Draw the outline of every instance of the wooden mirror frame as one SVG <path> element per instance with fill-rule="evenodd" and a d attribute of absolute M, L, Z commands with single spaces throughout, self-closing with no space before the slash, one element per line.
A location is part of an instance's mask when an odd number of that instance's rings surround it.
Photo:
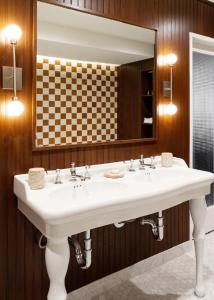
<path fill-rule="evenodd" d="M 32 87 L 33 85 L 32 97 L 33 101 L 32 106 L 33 111 L 32 116 L 32 151 L 38 152 L 43 151 L 58 150 L 80 148 L 85 148 L 105 146 L 117 145 L 142 144 L 150 144 L 157 143 L 158 137 L 157 135 L 158 131 L 157 106 L 157 90 L 158 86 L 157 75 L 157 30 L 152 28 L 143 27 L 135 24 L 111 18 L 103 16 L 102 14 L 96 13 L 91 12 L 91 10 L 83 8 L 84 9 L 77 8 L 68 4 L 64 3 L 60 3 L 55 0 L 34 0 L 33 17 L 33 80 Z M 153 137 L 151 138 L 132 139 L 111 141 L 109 142 L 103 142 L 80 144 L 72 144 L 42 147 L 36 147 L 36 68 L 37 46 L 37 2 L 42 2 L 62 7 L 68 9 L 70 9 L 84 13 L 86 13 L 115 21 L 155 31 L 155 63 L 154 67 L 155 73 L 155 82 L 154 80 L 155 88 L 153 106 L 154 118 L 153 133 Z"/>

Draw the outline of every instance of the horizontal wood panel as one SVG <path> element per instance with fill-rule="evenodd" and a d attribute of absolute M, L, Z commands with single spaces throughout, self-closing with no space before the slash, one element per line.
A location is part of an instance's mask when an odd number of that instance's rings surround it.
<path fill-rule="evenodd" d="M 18 94 L 25 104 L 25 114 L 17 119 L 7 119 L 1 112 L 0 119 L 0 220 L 1 227 L 0 234 L 0 300 L 41 300 L 46 299 L 48 281 L 44 261 L 44 253 L 34 244 L 34 235 L 35 229 L 17 210 L 17 202 L 13 194 L 13 174 L 26 172 L 32 166 L 43 166 L 48 169 L 68 167 L 71 161 L 75 161 L 79 165 L 108 162 L 140 157 L 141 152 L 146 155 L 158 154 L 163 151 L 172 151 L 175 155 L 188 160 L 189 120 L 189 86 L 188 35 L 190 31 L 214 37 L 214 6 L 210 3 L 204 1 L 190 0 L 85 0 L 72 0 L 72 6 L 81 10 L 145 27 L 158 30 L 158 54 L 163 54 L 173 50 L 178 56 L 178 62 L 174 70 L 174 100 L 178 107 L 178 113 L 173 117 L 160 117 L 158 123 L 158 139 L 157 143 L 103 146 L 78 149 L 68 149 L 50 150 L 42 152 L 32 152 L 32 94 L 33 44 L 32 40 L 34 0 L 0 0 L 0 30 L 8 23 L 16 23 L 22 27 L 24 34 L 17 48 L 17 63 L 19 67 L 23 67 L 23 91 Z M 144 258 L 169 248 L 188 239 L 189 224 L 188 203 L 165 211 L 166 227 L 166 233 L 165 240 L 160 243 L 154 241 L 148 228 L 141 228 L 137 221 L 119 230 L 111 226 L 93 230 L 93 264 L 91 270 L 83 271 L 78 268 L 72 254 L 67 280 L 68 290 L 73 290 L 89 282 L 134 263 Z M 12 54 L 10 45 L 0 43 L 0 65 L 12 65 Z M 157 99 L 162 102 L 162 81 L 169 79 L 169 69 L 157 69 L 158 84 L 157 93 Z M 10 98 L 11 93 L 0 89 L 0 105 Z M 55 4 L 70 5 L 71 0 L 48 0 Z"/>

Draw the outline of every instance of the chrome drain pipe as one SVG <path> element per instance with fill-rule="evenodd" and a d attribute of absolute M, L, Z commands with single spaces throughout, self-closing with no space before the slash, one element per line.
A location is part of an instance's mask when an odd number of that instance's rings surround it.
<path fill-rule="evenodd" d="M 77 239 L 77 238 L 72 236 L 70 237 L 69 238 L 69 244 L 74 248 L 76 260 L 78 264 L 79 266 L 80 264 L 81 269 L 87 269 L 91 266 L 92 260 L 91 238 L 90 231 L 90 230 L 86 230 L 84 234 L 85 234 L 84 241 L 84 250 L 82 251 L 80 244 Z"/>
<path fill-rule="evenodd" d="M 158 241 L 162 241 L 164 237 L 164 220 L 163 215 L 161 210 L 158 214 L 157 223 L 153 220 L 152 219 L 142 218 L 141 221 L 141 225 L 150 225 L 151 227 L 154 238 Z"/>

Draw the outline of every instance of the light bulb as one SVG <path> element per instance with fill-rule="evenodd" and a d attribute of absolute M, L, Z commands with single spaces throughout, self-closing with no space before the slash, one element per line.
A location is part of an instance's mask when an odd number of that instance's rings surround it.
<path fill-rule="evenodd" d="M 167 105 L 166 108 L 166 112 L 168 115 L 172 115 L 176 114 L 177 110 L 177 106 L 175 104 L 171 103 Z"/>
<path fill-rule="evenodd" d="M 10 41 L 11 43 L 15 43 L 20 39 L 22 35 L 22 31 L 20 27 L 14 24 L 10 24 L 12 25 L 9 25 L 5 28 L 3 33 L 5 38 L 6 39 Z"/>
<path fill-rule="evenodd" d="M 165 104 L 159 104 L 158 107 L 158 114 L 161 116 L 163 116 L 167 114 L 166 109 L 167 105 Z"/>
<path fill-rule="evenodd" d="M 173 66 L 177 61 L 177 56 L 175 54 L 171 53 L 172 54 L 167 55 L 166 60 L 167 64 L 171 66 Z"/>
<path fill-rule="evenodd" d="M 16 98 L 12 99 L 8 104 L 7 102 L 6 108 L 6 112 L 7 116 L 12 116 L 10 117 L 15 116 L 13 117 L 19 116 L 23 113 L 24 109 L 24 107 L 23 103 L 19 100 L 17 99 L 19 98 Z"/>
<path fill-rule="evenodd" d="M 157 61 L 158 66 L 162 66 L 166 65 L 166 56 L 163 55 L 159 55 Z"/>

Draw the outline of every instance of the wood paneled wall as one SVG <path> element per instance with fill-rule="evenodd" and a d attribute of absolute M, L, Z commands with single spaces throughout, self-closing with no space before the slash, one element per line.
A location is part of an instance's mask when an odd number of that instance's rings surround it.
<path fill-rule="evenodd" d="M 32 76 L 33 46 L 32 41 L 34 0 L 0 0 L 0 31 L 7 23 L 16 23 L 23 28 L 23 37 L 17 47 L 18 55 L 17 60 L 18 66 L 23 67 L 23 91 L 18 94 L 25 104 L 25 113 L 18 119 L 8 119 L 0 112 L 0 300 L 45 300 L 47 291 L 48 281 L 44 261 L 44 252 L 40 250 L 34 242 L 34 228 L 17 209 L 17 201 L 13 194 L 13 174 L 26 172 L 30 166 L 42 166 L 48 169 L 63 168 L 69 166 L 70 161 L 76 161 L 78 165 L 106 162 L 125 159 L 136 158 L 142 153 L 146 155 L 156 154 L 162 151 L 171 151 L 176 155 L 188 160 L 189 120 L 189 73 L 188 35 L 190 31 L 209 36 L 214 36 L 214 6 L 206 1 L 192 0 L 67 0 L 48 0 L 52 3 L 73 6 L 82 10 L 142 26 L 158 30 L 158 53 L 163 54 L 173 50 L 178 56 L 178 62 L 174 71 L 174 100 L 178 107 L 178 113 L 173 117 L 159 119 L 158 134 L 158 143 L 146 144 L 107 146 L 69 150 L 56 150 L 41 152 L 32 152 Z M 147 228 L 141 228 L 137 223 L 129 224 L 121 230 L 117 230 L 112 226 L 97 229 L 93 231 L 93 267 L 87 271 L 78 270 L 72 254 L 71 262 L 67 278 L 67 286 L 69 290 L 75 289 L 87 283 L 182 242 L 188 239 L 188 204 L 165 211 L 166 223 L 166 236 L 164 241 L 160 243 L 155 242 Z M 0 41 L 0 65 L 11 65 L 12 61 L 11 47 Z M 162 80 L 169 77 L 168 69 L 158 69 L 158 100 L 161 100 Z M 11 94 L 0 89 L 0 106 L 4 105 Z"/>

